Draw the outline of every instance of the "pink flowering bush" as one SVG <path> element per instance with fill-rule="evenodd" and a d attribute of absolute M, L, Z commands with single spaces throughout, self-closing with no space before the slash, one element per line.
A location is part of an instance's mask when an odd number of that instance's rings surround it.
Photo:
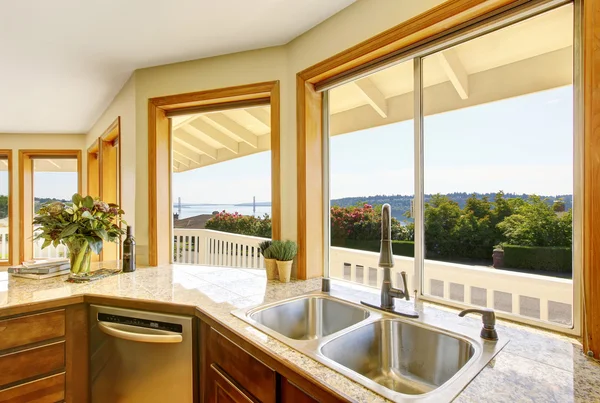
<path fill-rule="evenodd" d="M 239 214 L 239 212 L 229 213 L 224 210 L 222 212 L 218 213 L 207 221 L 204 228 L 220 231 L 245 235 L 269 238 L 271 237 L 271 219 L 267 213 L 262 217 L 257 217 Z"/>
<path fill-rule="evenodd" d="M 335 205 L 331 209 L 331 239 L 373 240 L 377 240 L 381 238 L 381 206 L 374 207 L 368 204 L 360 206 L 340 207 Z M 392 239 L 401 240 L 408 240 L 411 236 L 409 227 L 403 227 L 397 219 L 392 218 Z"/>

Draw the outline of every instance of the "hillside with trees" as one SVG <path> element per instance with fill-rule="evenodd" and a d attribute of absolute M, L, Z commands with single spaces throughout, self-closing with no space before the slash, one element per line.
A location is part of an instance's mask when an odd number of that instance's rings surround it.
<path fill-rule="evenodd" d="M 367 204 L 375 206 L 389 203 L 392 209 L 392 216 L 401 221 L 413 221 L 406 216 L 410 211 L 412 199 L 415 197 L 411 195 L 374 195 L 376 196 L 354 197 L 350 197 L 331 200 L 331 206 L 348 207 Z M 464 208 L 470 198 L 474 197 L 480 200 L 484 199 L 493 200 L 496 194 L 494 193 L 476 193 L 457 192 L 441 195 L 425 194 L 425 203 L 430 202 L 434 196 L 443 196 L 454 202 L 456 202 L 460 208 Z M 545 196 L 538 196 L 552 206 L 555 200 L 564 200 L 565 210 L 572 209 L 572 195 L 567 195 Z M 532 195 L 525 194 L 503 193 L 505 199 L 520 199 L 525 200 L 529 199 Z"/>

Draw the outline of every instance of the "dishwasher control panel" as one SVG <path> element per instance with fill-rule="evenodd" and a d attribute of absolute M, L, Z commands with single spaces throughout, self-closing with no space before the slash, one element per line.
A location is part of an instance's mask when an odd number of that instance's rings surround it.
<path fill-rule="evenodd" d="M 182 325 L 178 324 L 138 318 L 98 312 L 97 317 L 97 321 L 119 324 L 140 327 L 153 329 L 173 332 L 178 333 L 182 333 L 183 329 Z"/>

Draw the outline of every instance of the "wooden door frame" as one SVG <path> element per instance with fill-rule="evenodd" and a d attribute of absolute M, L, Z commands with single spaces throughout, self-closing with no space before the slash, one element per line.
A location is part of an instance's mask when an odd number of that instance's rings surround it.
<path fill-rule="evenodd" d="M 106 155 L 114 145 L 115 140 L 119 141 L 119 146 L 117 150 L 116 161 L 118 171 L 115 175 L 117 182 L 114 190 L 118 195 L 116 202 L 120 207 L 122 203 L 122 187 L 121 156 L 122 151 L 121 142 L 121 119 L 119 115 L 108 127 L 97 140 L 99 153 L 99 196 L 101 200 L 106 201 L 107 193 L 111 190 L 113 183 L 107 179 L 112 178 L 112 165 L 106 164 L 107 160 Z M 114 260 L 111 254 L 116 253 L 117 261 L 120 256 L 119 250 L 120 245 L 114 246 L 110 243 L 105 242 L 104 247 L 98 258 L 101 262 L 105 260 L 105 250 L 110 250 L 107 260 Z"/>
<path fill-rule="evenodd" d="M 100 176 L 99 145 L 99 141 L 97 138 L 87 150 L 87 164 L 86 179 L 87 177 L 86 186 L 86 192 L 88 195 L 97 196 L 99 197 L 100 193 Z M 94 192 L 90 190 L 92 182 L 96 184 L 97 190 Z M 96 193 L 94 195 L 91 193 Z"/>
<path fill-rule="evenodd" d="M 0 155 L 7 157 L 8 171 L 8 208 L 7 212 L 8 216 L 8 249 L 9 257 L 8 261 L 4 263 L 0 262 L 0 266 L 8 266 L 16 264 L 15 253 L 13 253 L 13 237 L 15 225 L 14 226 L 13 211 L 13 199 L 14 201 L 13 192 L 13 149 L 0 149 Z"/>
<path fill-rule="evenodd" d="M 323 133 L 322 108 L 322 95 L 316 91 L 315 87 L 334 77 L 349 73 L 369 63 L 414 47 L 422 43 L 456 31 L 465 26 L 491 15 L 521 6 L 541 4 L 544 0 L 449 0 L 376 36 L 302 71 L 297 74 L 297 155 L 298 177 L 298 278 L 304 279 L 323 275 L 324 239 L 323 231 L 324 221 L 322 209 L 313 207 L 322 203 L 323 195 L 322 172 L 322 140 Z M 576 12 L 580 12 L 581 33 L 583 112 L 583 197 L 582 230 L 583 248 L 581 281 L 583 290 L 582 328 L 584 349 L 600 359 L 600 270 L 593 269 L 600 267 L 600 233 L 597 229 L 600 225 L 600 188 L 597 184 L 600 177 L 600 1 L 590 0 L 575 0 Z"/>
<path fill-rule="evenodd" d="M 30 149 L 26 150 L 19 150 L 19 202 L 20 206 L 19 217 L 19 227 L 20 231 L 19 244 L 19 255 L 20 263 L 33 257 L 33 243 L 29 241 L 32 240 L 33 234 L 32 222 L 34 213 L 33 208 L 33 166 L 32 157 L 38 157 L 42 156 L 50 159 L 55 157 L 62 158 L 77 158 L 78 193 L 82 192 L 82 150 L 74 150 Z"/>
<path fill-rule="evenodd" d="M 169 120 L 166 115 L 167 111 L 183 111 L 201 106 L 226 106 L 240 101 L 269 100 L 271 109 L 271 151 L 272 239 L 279 239 L 281 235 L 280 136 L 280 94 L 279 81 L 264 82 L 153 98 L 148 99 L 148 192 L 149 222 L 149 265 L 154 266 L 170 263 L 172 238 L 171 191 L 171 173 L 172 169 L 171 152 L 171 136 Z M 164 197 L 164 192 L 158 193 L 159 189 L 168 189 L 168 197 Z"/>

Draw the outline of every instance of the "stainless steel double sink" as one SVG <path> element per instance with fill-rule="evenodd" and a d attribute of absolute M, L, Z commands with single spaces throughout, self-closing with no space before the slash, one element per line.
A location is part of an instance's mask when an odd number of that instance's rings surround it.
<path fill-rule="evenodd" d="M 435 326 L 422 319 L 408 319 L 336 298 L 324 293 L 313 293 L 249 309 L 237 310 L 231 313 L 273 337 L 385 397 L 398 402 L 449 402 L 468 384 L 506 343 L 502 338 L 497 342 L 484 341 L 478 337 L 479 329 L 453 323 Z"/>

